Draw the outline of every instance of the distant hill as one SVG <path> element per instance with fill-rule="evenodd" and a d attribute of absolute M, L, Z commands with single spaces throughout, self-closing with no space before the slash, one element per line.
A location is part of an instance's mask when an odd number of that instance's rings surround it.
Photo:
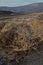
<path fill-rule="evenodd" d="M 4 10 L 0 11 L 0 16 L 5 15 L 9 15 L 13 13 L 14 12 L 8 11 L 2 11 Z"/>
<path fill-rule="evenodd" d="M 38 12 L 43 12 L 43 3 L 32 3 L 34 4 L 25 5 L 25 6 L 13 7 L 0 7 L 0 11 L 9 11 L 21 14 L 25 14 Z"/>

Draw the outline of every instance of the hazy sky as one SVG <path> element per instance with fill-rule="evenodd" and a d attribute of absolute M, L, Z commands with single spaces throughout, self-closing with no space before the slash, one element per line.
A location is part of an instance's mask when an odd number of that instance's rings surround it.
<path fill-rule="evenodd" d="M 0 0 L 0 6 L 10 6 L 8 7 L 12 6 L 12 7 L 25 5 L 38 2 L 43 2 L 43 0 Z"/>

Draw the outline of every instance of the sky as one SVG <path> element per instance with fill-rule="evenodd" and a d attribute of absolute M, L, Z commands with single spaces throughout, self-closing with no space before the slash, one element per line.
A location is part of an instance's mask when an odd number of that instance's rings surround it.
<path fill-rule="evenodd" d="M 33 3 L 42 2 L 43 2 L 43 0 L 0 0 L 0 6 L 7 6 L 12 7 L 21 6 Z"/>

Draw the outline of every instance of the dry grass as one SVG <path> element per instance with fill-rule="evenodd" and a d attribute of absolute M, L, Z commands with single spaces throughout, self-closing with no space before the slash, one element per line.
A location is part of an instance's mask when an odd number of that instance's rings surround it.
<path fill-rule="evenodd" d="M 38 17 L 39 16 L 37 13 L 37 15 L 35 13 L 34 15 L 32 14 L 33 15 L 28 16 L 30 15 L 26 15 L 27 18 L 25 19 L 27 20 L 22 20 L 22 16 L 19 23 L 19 20 L 17 19 L 21 16 L 18 16 L 14 18 L 11 20 L 8 21 L 10 22 L 1 22 L 0 25 L 1 25 L 0 28 L 0 50 L 3 51 L 4 51 L 4 56 L 8 58 L 9 59 L 10 59 L 15 56 L 18 54 L 16 53 L 20 53 L 22 56 L 24 53 L 24 56 L 27 51 L 28 51 L 28 52 L 32 50 L 35 50 L 36 51 L 38 47 L 41 43 L 42 41 L 43 43 L 43 28 L 42 30 L 43 26 L 43 22 L 41 18 L 40 20 Z M 29 17 L 31 17 L 32 16 L 33 17 L 28 20 L 27 19 Z M 37 16 L 35 18 L 34 17 L 35 15 Z M 25 18 L 24 14 L 23 17 Z M 42 19 L 42 16 L 41 17 Z M 15 20 L 16 19 L 18 20 Z"/>

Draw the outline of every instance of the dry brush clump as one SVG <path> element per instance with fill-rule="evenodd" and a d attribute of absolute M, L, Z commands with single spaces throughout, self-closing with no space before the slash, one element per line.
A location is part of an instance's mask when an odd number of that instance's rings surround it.
<path fill-rule="evenodd" d="M 34 50 L 36 51 L 38 47 L 39 44 L 41 44 L 41 40 L 42 41 L 40 37 L 35 36 L 35 34 L 33 37 L 34 32 L 31 27 L 32 26 L 24 23 L 19 24 L 8 22 L 4 23 L 6 22 L 2 23 L 0 23 L 1 24 L 0 29 L 0 49 L 1 53 L 4 52 L 3 55 L 3 57 L 7 57 L 5 58 L 12 60 L 14 57 L 18 63 L 19 58 L 20 59 L 28 53 L 29 51 Z"/>

